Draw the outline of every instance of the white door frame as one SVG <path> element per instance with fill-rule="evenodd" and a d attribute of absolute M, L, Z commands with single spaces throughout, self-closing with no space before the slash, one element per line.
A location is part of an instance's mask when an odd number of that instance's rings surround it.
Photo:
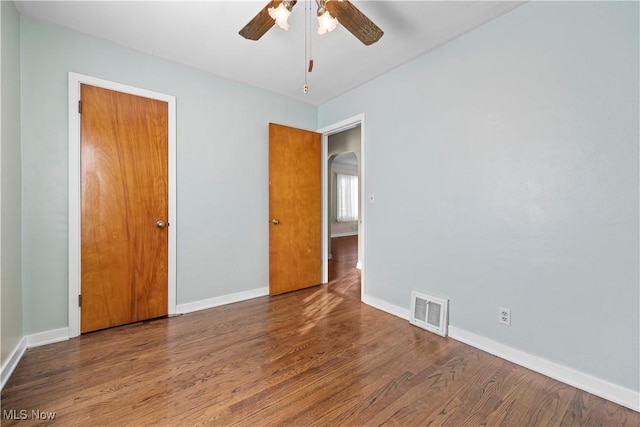
<path fill-rule="evenodd" d="M 318 130 L 317 132 L 322 134 L 322 247 L 322 283 L 328 283 L 328 273 L 329 219 L 328 208 L 329 204 L 328 177 L 328 136 L 345 131 L 360 125 L 360 158 L 358 159 L 360 167 L 361 192 L 360 197 L 361 216 L 360 220 L 358 233 L 359 247 L 364 252 L 365 245 L 366 231 L 365 177 L 365 115 L 362 113 L 339 122 L 329 125 Z M 362 262 L 360 266 L 361 270 L 361 300 L 364 300 L 366 285 L 366 267 L 366 252 L 361 255 Z"/>
<path fill-rule="evenodd" d="M 80 309 L 78 303 L 78 295 L 80 294 L 81 218 L 80 120 L 80 115 L 78 111 L 78 103 L 80 99 L 80 85 L 85 84 L 166 102 L 168 103 L 168 185 L 169 189 L 168 212 L 169 231 L 168 242 L 168 314 L 172 315 L 176 313 L 176 187 L 176 96 L 167 95 L 80 74 L 71 72 L 68 76 L 69 124 L 69 225 L 68 230 L 69 244 L 68 277 L 69 293 L 68 297 L 69 337 L 75 337 L 80 335 Z"/>

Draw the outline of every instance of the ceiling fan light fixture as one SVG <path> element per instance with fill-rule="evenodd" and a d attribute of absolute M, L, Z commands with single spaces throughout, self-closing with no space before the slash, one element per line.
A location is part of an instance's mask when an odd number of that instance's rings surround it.
<path fill-rule="evenodd" d="M 276 24 L 281 28 L 285 30 L 289 29 L 288 19 L 291 13 L 292 6 L 288 0 L 285 0 L 279 4 L 277 8 L 272 7 L 268 9 L 269 16 L 274 19 Z"/>
<path fill-rule="evenodd" d="M 366 46 L 376 43 L 385 33 L 348 0 L 315 0 L 317 4 L 318 34 L 322 34 L 334 30 L 338 23 L 359 40 Z M 289 28 L 288 20 L 291 10 L 298 0 L 270 0 L 238 33 L 247 40 L 258 40 L 276 24 L 285 30 Z M 310 27 L 307 23 L 311 20 L 310 7 L 305 7 L 305 44 L 309 35 Z M 307 6 L 312 0 L 307 0 Z"/>
<path fill-rule="evenodd" d="M 337 18 L 332 17 L 328 10 L 323 7 L 318 9 L 317 17 L 318 21 L 318 34 L 321 35 L 334 30 L 337 26 L 338 22 Z"/>

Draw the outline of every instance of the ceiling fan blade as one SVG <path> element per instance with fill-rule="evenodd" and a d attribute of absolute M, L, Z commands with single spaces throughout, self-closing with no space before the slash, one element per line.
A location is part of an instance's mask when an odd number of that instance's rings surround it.
<path fill-rule="evenodd" d="M 338 19 L 339 23 L 349 31 L 364 44 L 368 46 L 378 41 L 384 35 L 383 31 L 351 3 L 347 0 L 328 0 L 325 5 L 330 14 L 334 17 Z"/>
<path fill-rule="evenodd" d="M 260 12 L 239 31 L 239 34 L 243 37 L 250 40 L 259 40 L 275 23 L 274 19 L 268 14 L 268 9 L 272 7 L 276 9 L 283 0 L 271 0 Z"/>

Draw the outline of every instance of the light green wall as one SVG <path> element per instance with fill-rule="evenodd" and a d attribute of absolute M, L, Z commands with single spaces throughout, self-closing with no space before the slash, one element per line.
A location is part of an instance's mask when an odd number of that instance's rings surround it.
<path fill-rule="evenodd" d="M 0 1 L 1 38 L 0 55 L 1 71 L 0 144 L 0 234 L 1 238 L 0 257 L 1 340 L 1 362 L 3 366 L 23 336 L 23 327 L 21 274 L 21 177 L 20 120 L 20 50 L 19 15 L 13 3 L 8 1 Z"/>
<path fill-rule="evenodd" d="M 413 61 L 319 107 L 320 128 L 364 112 L 366 116 L 365 193 L 376 193 L 376 204 L 367 205 L 365 263 L 368 295 L 409 311 L 411 289 L 450 298 L 450 325 L 636 391 L 640 390 L 639 181 L 639 2 L 531 2 Z M 498 324 L 498 307 L 512 309 L 512 327 Z"/>
<path fill-rule="evenodd" d="M 197 301 L 268 286 L 268 122 L 274 122 L 307 129 L 316 129 L 316 107 L 266 91 L 218 77 L 71 31 L 24 18 L 21 26 L 22 60 L 23 240 L 23 284 L 25 315 L 25 333 L 30 334 L 67 326 L 68 175 L 67 73 L 71 71 L 176 96 L 177 102 L 177 304 Z"/>

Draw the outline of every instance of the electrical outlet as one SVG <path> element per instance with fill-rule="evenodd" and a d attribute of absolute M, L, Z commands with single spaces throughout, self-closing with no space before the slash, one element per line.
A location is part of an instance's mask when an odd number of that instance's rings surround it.
<path fill-rule="evenodd" d="M 511 310 L 508 308 L 499 307 L 499 322 L 505 325 L 510 326 L 511 324 Z"/>

